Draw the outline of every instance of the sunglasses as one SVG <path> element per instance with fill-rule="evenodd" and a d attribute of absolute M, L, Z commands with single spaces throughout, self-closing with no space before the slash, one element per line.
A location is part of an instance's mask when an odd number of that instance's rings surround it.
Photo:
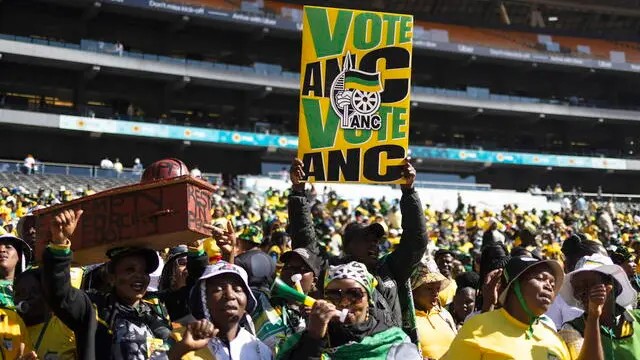
<path fill-rule="evenodd" d="M 305 274 L 313 271 L 307 266 L 300 266 L 296 267 L 286 264 L 283 267 L 282 271 L 285 271 L 294 274 Z"/>
<path fill-rule="evenodd" d="M 350 288 L 346 289 L 325 289 L 325 299 L 330 302 L 334 304 L 339 304 L 343 299 L 347 299 L 350 303 L 357 303 L 361 301 L 365 296 L 365 291 L 360 288 Z"/>
<path fill-rule="evenodd" d="M 182 257 L 177 259 L 176 260 L 177 265 L 182 266 L 186 266 L 188 261 L 186 257 Z"/>

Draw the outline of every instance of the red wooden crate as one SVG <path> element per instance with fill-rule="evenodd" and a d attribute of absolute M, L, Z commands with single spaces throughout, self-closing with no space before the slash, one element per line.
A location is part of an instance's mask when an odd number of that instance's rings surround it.
<path fill-rule="evenodd" d="M 38 260 L 42 259 L 42 253 L 51 239 L 50 222 L 53 216 L 66 209 L 76 209 L 80 208 L 84 211 L 71 241 L 71 247 L 74 252 L 74 262 L 83 265 L 106 261 L 105 253 L 109 248 L 120 246 L 140 246 L 159 250 L 181 244 L 187 244 L 195 240 L 210 236 L 210 230 L 205 229 L 202 225 L 211 223 L 211 195 L 213 188 L 210 184 L 189 176 L 182 176 L 172 179 L 128 186 L 113 189 L 69 202 L 37 211 L 37 231 L 36 254 Z"/>

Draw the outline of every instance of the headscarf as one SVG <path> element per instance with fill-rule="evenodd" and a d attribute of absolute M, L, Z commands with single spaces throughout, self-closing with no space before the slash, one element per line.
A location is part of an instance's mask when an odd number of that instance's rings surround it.
<path fill-rule="evenodd" d="M 368 294 L 369 302 L 372 302 L 372 297 L 373 291 L 377 285 L 377 280 L 368 271 L 365 265 L 358 262 L 352 261 L 351 263 L 335 266 L 330 266 L 326 274 L 324 281 L 324 288 L 326 288 L 329 283 L 335 280 L 346 279 L 354 280 L 364 287 Z"/>

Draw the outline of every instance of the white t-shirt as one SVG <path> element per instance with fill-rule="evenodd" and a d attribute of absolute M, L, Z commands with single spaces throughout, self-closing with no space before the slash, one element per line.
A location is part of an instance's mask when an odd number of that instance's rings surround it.
<path fill-rule="evenodd" d="M 32 157 L 26 157 L 24 161 L 24 166 L 31 169 L 34 165 L 35 163 L 35 159 Z"/>
<path fill-rule="evenodd" d="M 108 159 L 103 159 L 100 164 L 101 168 L 106 169 L 113 169 L 114 165 L 112 161 Z"/>
<path fill-rule="evenodd" d="M 216 360 L 269 360 L 273 359 L 273 355 L 270 349 L 263 343 L 243 328 L 240 329 L 235 339 L 231 341 L 228 347 L 223 343 L 217 337 L 210 341 L 208 346 L 210 351 L 214 356 Z"/>

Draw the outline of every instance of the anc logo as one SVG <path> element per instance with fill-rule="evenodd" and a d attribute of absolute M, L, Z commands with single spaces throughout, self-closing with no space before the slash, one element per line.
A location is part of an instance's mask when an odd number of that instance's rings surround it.
<path fill-rule="evenodd" d="M 381 98 L 380 93 L 384 90 L 381 83 L 380 76 L 380 72 L 372 73 L 362 71 L 353 68 L 351 61 L 351 55 L 347 52 L 344 62 L 342 70 L 336 77 L 332 84 L 330 94 L 331 104 L 334 111 L 341 119 L 340 126 L 343 129 L 374 130 L 379 130 L 381 127 L 381 118 L 376 113 L 380 107 L 381 103 Z"/>

